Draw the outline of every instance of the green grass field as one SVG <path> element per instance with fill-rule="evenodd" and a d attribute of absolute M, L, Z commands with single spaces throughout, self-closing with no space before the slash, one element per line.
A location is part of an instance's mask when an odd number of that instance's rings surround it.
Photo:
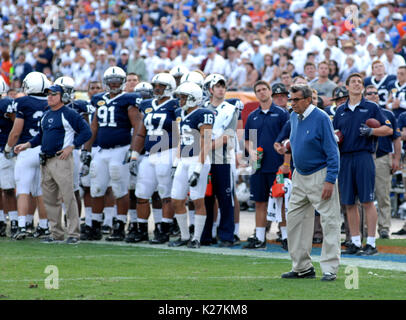
<path fill-rule="evenodd" d="M 62 244 L 42 244 L 35 240 L 14 241 L 5 239 L 0 241 L 0 299 L 26 300 L 49 299 L 53 300 L 78 299 L 104 300 L 129 299 L 158 300 L 198 300 L 241 299 L 245 300 L 304 299 L 351 299 L 363 300 L 378 299 L 406 299 L 406 272 L 358 268 L 359 275 L 358 289 L 346 289 L 345 265 L 341 266 L 337 281 L 330 283 L 320 282 L 321 271 L 318 263 L 315 263 L 317 279 L 284 280 L 279 277 L 282 273 L 290 270 L 291 266 L 290 260 L 262 258 L 258 257 L 199 253 L 193 250 L 181 251 L 162 249 L 134 246 L 86 243 L 73 246 Z M 57 284 L 46 279 L 51 275 L 45 271 L 50 264 L 58 268 L 58 289 L 46 289 L 46 283 Z"/>

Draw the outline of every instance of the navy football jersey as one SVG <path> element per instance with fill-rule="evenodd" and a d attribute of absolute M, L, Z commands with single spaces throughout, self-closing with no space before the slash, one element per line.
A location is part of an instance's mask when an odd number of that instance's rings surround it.
<path fill-rule="evenodd" d="M 224 100 L 231 104 L 235 106 L 239 111 L 238 121 L 239 120 L 243 119 L 241 117 L 242 111 L 244 107 L 244 105 L 242 101 L 240 99 L 236 98 L 232 98 Z"/>
<path fill-rule="evenodd" d="M 392 97 L 400 100 L 400 103 L 399 108 L 391 110 L 394 112 L 396 118 L 398 119 L 399 115 L 405 111 L 406 111 L 406 83 L 404 83 L 401 87 L 398 81 L 395 81 L 393 84 L 391 91 L 392 91 Z"/>
<path fill-rule="evenodd" d="M 93 96 L 90 103 L 96 108 L 95 117 L 96 115 L 98 123 L 97 144 L 102 148 L 111 148 L 128 145 L 131 143 L 131 131 L 132 127 L 131 122 L 128 116 L 128 111 L 130 107 L 136 106 L 136 99 L 139 95 L 135 93 L 122 93 L 111 99 L 109 97 L 109 93 L 101 93 Z"/>
<path fill-rule="evenodd" d="M 91 103 L 84 100 L 74 100 L 74 101 L 68 104 L 67 105 L 67 106 L 72 108 L 82 116 L 86 114 L 91 114 L 95 112 L 95 108 Z"/>
<path fill-rule="evenodd" d="M 13 126 L 13 122 L 9 119 L 6 117 L 6 113 L 10 113 L 14 112 L 13 109 L 13 100 L 7 97 L 0 99 L 0 151 L 2 151 L 7 142 L 9 134 Z"/>
<path fill-rule="evenodd" d="M 146 134 L 144 146 L 146 152 L 151 152 L 151 150 L 156 144 L 161 143 L 154 148 L 154 152 L 158 152 L 173 148 L 177 146 L 177 140 L 173 141 L 177 137 L 173 137 L 172 126 L 176 121 L 177 116 L 181 110 L 178 107 L 178 100 L 172 99 L 166 101 L 160 105 L 157 105 L 157 99 L 149 99 L 141 102 L 140 109 L 144 112 L 143 122 L 146 129 Z"/>
<path fill-rule="evenodd" d="M 399 137 L 400 137 L 400 130 L 398 126 L 397 121 L 393 112 L 389 110 L 385 109 L 381 110 L 386 117 L 387 117 L 390 122 L 393 129 L 393 134 L 389 136 L 378 137 L 378 145 L 376 153 L 377 158 L 392 152 L 394 151 L 393 145 L 393 141 Z"/>
<path fill-rule="evenodd" d="M 401 133 L 404 130 L 402 129 L 406 127 L 406 111 L 403 111 L 399 116 L 397 120 L 398 127 Z M 404 141 L 403 144 L 402 148 L 406 151 L 406 144 Z"/>
<path fill-rule="evenodd" d="M 44 113 L 48 107 L 47 97 L 42 97 L 29 95 L 18 98 L 16 98 L 14 103 L 16 110 L 16 118 L 23 119 L 24 121 L 24 126 L 19 139 L 18 144 L 27 142 L 32 138 L 37 135 L 39 131 L 40 121 Z"/>
<path fill-rule="evenodd" d="M 386 106 L 389 96 L 389 94 L 393 86 L 393 82 L 397 79 L 395 75 L 385 75 L 379 82 L 375 80 L 375 76 L 372 76 L 365 78 L 364 83 L 364 87 L 368 87 L 367 86 L 372 84 L 373 85 L 377 88 L 379 97 L 379 105 L 384 108 L 386 108 Z"/>
<path fill-rule="evenodd" d="M 181 157 L 189 157 L 198 156 L 200 152 L 200 127 L 203 125 L 213 125 L 214 121 L 214 113 L 206 108 L 198 108 L 187 114 L 183 109 L 180 113 L 180 133 L 181 137 L 180 139 Z"/>

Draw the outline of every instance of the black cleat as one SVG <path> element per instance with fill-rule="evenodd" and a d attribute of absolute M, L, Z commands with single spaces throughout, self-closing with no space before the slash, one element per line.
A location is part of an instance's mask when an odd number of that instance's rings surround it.
<path fill-rule="evenodd" d="M 128 236 L 126 242 L 135 243 L 145 241 L 149 241 L 148 228 L 148 223 L 138 223 L 138 228 L 136 228 L 135 232 L 132 232 L 131 237 L 130 239 Z"/>
<path fill-rule="evenodd" d="M 102 234 L 109 235 L 111 234 L 112 230 L 112 228 L 111 227 L 107 225 L 103 225 L 101 229 L 102 233 Z"/>
<path fill-rule="evenodd" d="M 101 222 L 93 220 L 92 219 L 91 235 L 91 239 L 88 240 L 95 240 L 97 241 L 102 239 L 103 235 L 102 236 L 101 226 Z"/>
<path fill-rule="evenodd" d="M 85 225 L 81 231 L 80 238 L 80 240 L 86 241 L 90 241 L 93 240 L 92 231 L 92 227 Z"/>
<path fill-rule="evenodd" d="M 113 231 L 111 235 L 106 238 L 106 241 L 123 241 L 125 238 L 125 223 L 122 221 L 115 219 L 114 218 L 113 225 Z"/>
<path fill-rule="evenodd" d="M 332 281 L 336 280 L 337 277 L 336 274 L 332 273 L 323 273 L 323 278 L 322 276 L 321 281 Z"/>
<path fill-rule="evenodd" d="M 200 248 L 200 242 L 196 239 L 191 241 L 187 244 L 188 249 L 189 248 Z"/>
<path fill-rule="evenodd" d="M 79 244 L 80 242 L 78 238 L 74 237 L 70 237 L 66 240 L 66 244 Z"/>
<path fill-rule="evenodd" d="M 131 222 L 129 225 L 128 229 L 127 234 L 124 240 L 125 242 L 129 243 L 133 242 L 134 237 L 137 232 L 137 223 L 135 222 Z"/>
<path fill-rule="evenodd" d="M 0 222 L 0 237 L 6 237 L 6 232 L 7 224 L 5 222 L 1 221 Z"/>
<path fill-rule="evenodd" d="M 315 244 L 322 244 L 323 240 L 322 238 L 318 238 L 316 237 L 312 239 L 312 243 Z"/>
<path fill-rule="evenodd" d="M 389 238 L 389 233 L 385 230 L 381 230 L 383 231 L 379 232 L 380 238 L 383 239 L 389 239 L 390 237 Z"/>
<path fill-rule="evenodd" d="M 50 234 L 49 228 L 42 228 L 38 225 L 34 233 L 33 232 L 33 237 L 35 238 L 39 238 L 41 239 L 45 237 L 50 236 L 51 232 Z"/>
<path fill-rule="evenodd" d="M 26 229 L 23 227 L 19 227 L 16 233 L 14 234 L 13 239 L 20 240 L 22 240 L 26 238 L 27 234 Z"/>
<path fill-rule="evenodd" d="M 266 243 L 265 241 L 261 241 L 255 236 L 253 237 L 248 238 L 248 243 L 242 247 L 245 249 L 251 249 L 266 248 Z"/>
<path fill-rule="evenodd" d="M 358 253 L 362 251 L 361 247 L 356 246 L 355 244 L 351 243 L 351 244 L 347 249 L 347 250 L 342 251 L 342 254 L 357 255 L 358 255 Z"/>
<path fill-rule="evenodd" d="M 400 231 L 394 232 L 391 234 L 393 235 L 406 235 L 406 229 L 403 228 L 399 230 Z"/>
<path fill-rule="evenodd" d="M 283 239 L 282 241 L 281 239 L 281 245 L 282 249 L 288 251 L 288 243 L 287 239 Z"/>
<path fill-rule="evenodd" d="M 26 236 L 29 237 L 33 237 L 33 233 L 35 232 L 34 228 L 34 224 L 32 222 L 30 223 L 26 223 L 26 228 L 25 226 L 26 232 Z"/>
<path fill-rule="evenodd" d="M 180 235 L 180 231 L 176 218 L 174 218 L 172 224 L 171 222 L 169 230 L 170 236 L 178 236 Z"/>
<path fill-rule="evenodd" d="M 309 268 L 309 269 L 302 272 L 296 272 L 292 271 L 282 274 L 282 276 L 281 277 L 285 279 L 302 279 L 307 278 L 311 279 L 315 278 L 316 274 L 315 273 L 314 267 Z"/>
<path fill-rule="evenodd" d="M 234 245 L 235 244 L 231 241 L 226 241 L 228 240 L 222 241 L 220 239 L 219 243 L 219 247 L 224 247 L 222 248 L 229 247 L 233 247 Z"/>
<path fill-rule="evenodd" d="M 11 220 L 10 225 L 11 225 L 10 232 L 10 237 L 13 238 L 14 238 L 14 237 L 18 230 L 18 221 L 16 220 Z"/>
<path fill-rule="evenodd" d="M 375 248 L 368 244 L 366 244 L 366 246 L 362 248 L 362 250 L 361 251 L 357 253 L 357 255 L 362 256 L 370 256 L 378 254 L 376 247 Z"/>
<path fill-rule="evenodd" d="M 165 222 L 163 222 L 157 227 L 157 231 L 155 234 L 154 239 L 150 240 L 150 243 L 153 244 L 163 244 L 169 241 L 169 236 L 170 238 L 169 232 L 170 228 L 170 224 Z"/>
<path fill-rule="evenodd" d="M 176 247 L 185 246 L 189 243 L 190 239 L 186 240 L 182 240 L 181 238 L 177 239 L 176 241 L 172 241 L 168 243 L 168 246 L 171 247 Z"/>
<path fill-rule="evenodd" d="M 240 245 L 241 243 L 240 238 L 236 235 L 234 233 L 233 240 L 233 245 Z"/>

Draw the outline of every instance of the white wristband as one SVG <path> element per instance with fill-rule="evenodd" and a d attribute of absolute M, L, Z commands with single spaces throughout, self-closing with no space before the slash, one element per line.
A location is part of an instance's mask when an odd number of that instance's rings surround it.
<path fill-rule="evenodd" d="M 131 153 L 131 160 L 137 160 L 140 155 L 138 152 L 133 150 Z"/>
<path fill-rule="evenodd" d="M 201 170 L 203 165 L 199 162 L 198 162 L 195 167 L 194 172 L 200 174 Z"/>
<path fill-rule="evenodd" d="M 6 144 L 4 149 L 5 153 L 6 151 L 7 153 L 12 151 L 12 148 L 7 144 Z"/>

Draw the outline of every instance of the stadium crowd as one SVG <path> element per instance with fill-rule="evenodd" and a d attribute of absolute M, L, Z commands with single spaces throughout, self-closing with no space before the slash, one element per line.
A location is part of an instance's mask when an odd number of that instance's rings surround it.
<path fill-rule="evenodd" d="M 0 5 L 0 30 L 2 111 L 1 132 L 2 170 L 8 169 L 12 158 L 17 183 L 2 183 L 3 194 L 0 215 L 1 236 L 6 236 L 6 216 L 10 222 L 10 233 L 14 239 L 23 239 L 31 233 L 26 230 L 33 228 L 33 213 L 38 207 L 39 223 L 31 235 L 51 241 L 63 240 L 49 230 L 46 213 L 47 199 L 42 199 L 39 187 L 18 191 L 18 183 L 31 184 L 27 177 L 22 178 L 18 161 L 27 150 L 14 147 L 22 143 L 30 143 L 43 126 L 40 115 L 26 137 L 24 127 L 29 125 L 21 106 L 26 103 L 28 109 L 37 98 L 45 105 L 44 97 L 60 93 L 63 102 L 77 108 L 92 128 L 92 137 L 84 146 L 74 144 L 77 180 L 74 187 L 79 213 L 84 203 L 85 220 L 79 237 L 83 240 L 99 240 L 104 232 L 111 241 L 138 242 L 148 240 L 148 221 L 151 208 L 156 226 L 152 243 L 168 243 L 173 246 L 187 245 L 194 248 L 219 242 L 224 247 L 239 244 L 239 213 L 241 201 L 233 187 L 249 185 L 255 206 L 256 229 L 245 248 L 265 248 L 269 192 L 280 169 L 287 179 L 294 165 L 289 155 L 277 154 L 273 144 L 288 138 L 290 130 L 284 127 L 292 111 L 289 93 L 293 85 L 308 85 L 313 91 L 312 104 L 328 113 L 334 120 L 338 106 L 345 104 L 350 95 L 348 79 L 356 73 L 363 81 L 365 97 L 389 112 L 376 115 L 382 126 L 390 126 L 392 134 L 375 140 L 373 130 L 359 130 L 375 144 L 375 160 L 385 156 L 384 176 L 391 179 L 377 180 L 374 188 L 387 190 L 378 200 L 378 216 L 375 222 L 380 238 L 389 238 L 391 210 L 388 205 L 392 175 L 397 177 L 397 188 L 403 189 L 401 154 L 406 148 L 406 117 L 406 4 L 401 1 L 369 0 L 359 1 L 289 0 L 219 1 L 194 0 L 182 1 L 83 1 L 3 0 Z M 190 119 L 194 129 L 207 128 L 213 131 L 213 150 L 215 162 L 211 167 L 205 161 L 206 145 L 200 146 L 195 169 L 183 169 L 191 164 L 177 160 L 175 144 L 157 153 L 170 160 L 162 172 L 151 158 L 154 149 L 153 136 L 163 129 L 171 133 L 170 120 L 180 122 L 181 147 L 189 137 L 182 128 L 184 118 L 196 107 L 208 111 L 195 113 Z M 266 133 L 268 141 L 261 159 L 248 136 L 248 128 L 242 135 L 237 132 L 245 127 L 242 115 L 246 111 L 251 128 L 260 130 L 239 99 L 225 99 L 226 91 L 253 93 L 259 103 L 258 118 L 264 105 L 279 109 L 278 131 Z M 358 235 L 348 226 L 346 206 L 342 204 L 347 254 L 376 254 L 374 231 L 369 230 L 366 249 L 362 251 Z M 237 174 L 246 171 L 245 157 L 255 163 L 262 160 L 262 166 L 249 178 Z M 283 216 L 278 222 L 283 249 L 288 249 L 286 222 Z M 323 241 L 319 214 L 315 212 L 314 243 Z M 189 183 L 191 188 L 187 202 L 183 191 L 172 187 L 173 178 L 180 185 Z M 127 110 L 112 117 L 111 104 L 114 99 Z M 166 105 L 165 118 L 151 116 L 157 105 Z M 108 135 L 120 126 L 126 128 L 118 140 Z M 87 100 L 72 101 L 74 91 Z M 218 151 L 225 145 L 226 151 L 217 162 Z M 194 82 L 199 88 L 182 86 L 186 82 Z M 206 187 L 206 175 L 210 178 L 211 194 Z M 180 235 L 178 240 L 169 242 L 170 235 Z M 406 224 L 396 235 L 406 235 Z M 78 235 L 69 238 L 71 243 L 78 243 Z M 39 150 L 30 156 L 37 161 Z M 34 100 L 20 100 L 31 94 Z M 238 140 L 229 148 L 229 139 Z M 284 139 L 277 139 L 287 130 Z M 368 227 L 374 226 L 370 217 Z M 99 177 L 104 170 L 107 177 Z"/>

